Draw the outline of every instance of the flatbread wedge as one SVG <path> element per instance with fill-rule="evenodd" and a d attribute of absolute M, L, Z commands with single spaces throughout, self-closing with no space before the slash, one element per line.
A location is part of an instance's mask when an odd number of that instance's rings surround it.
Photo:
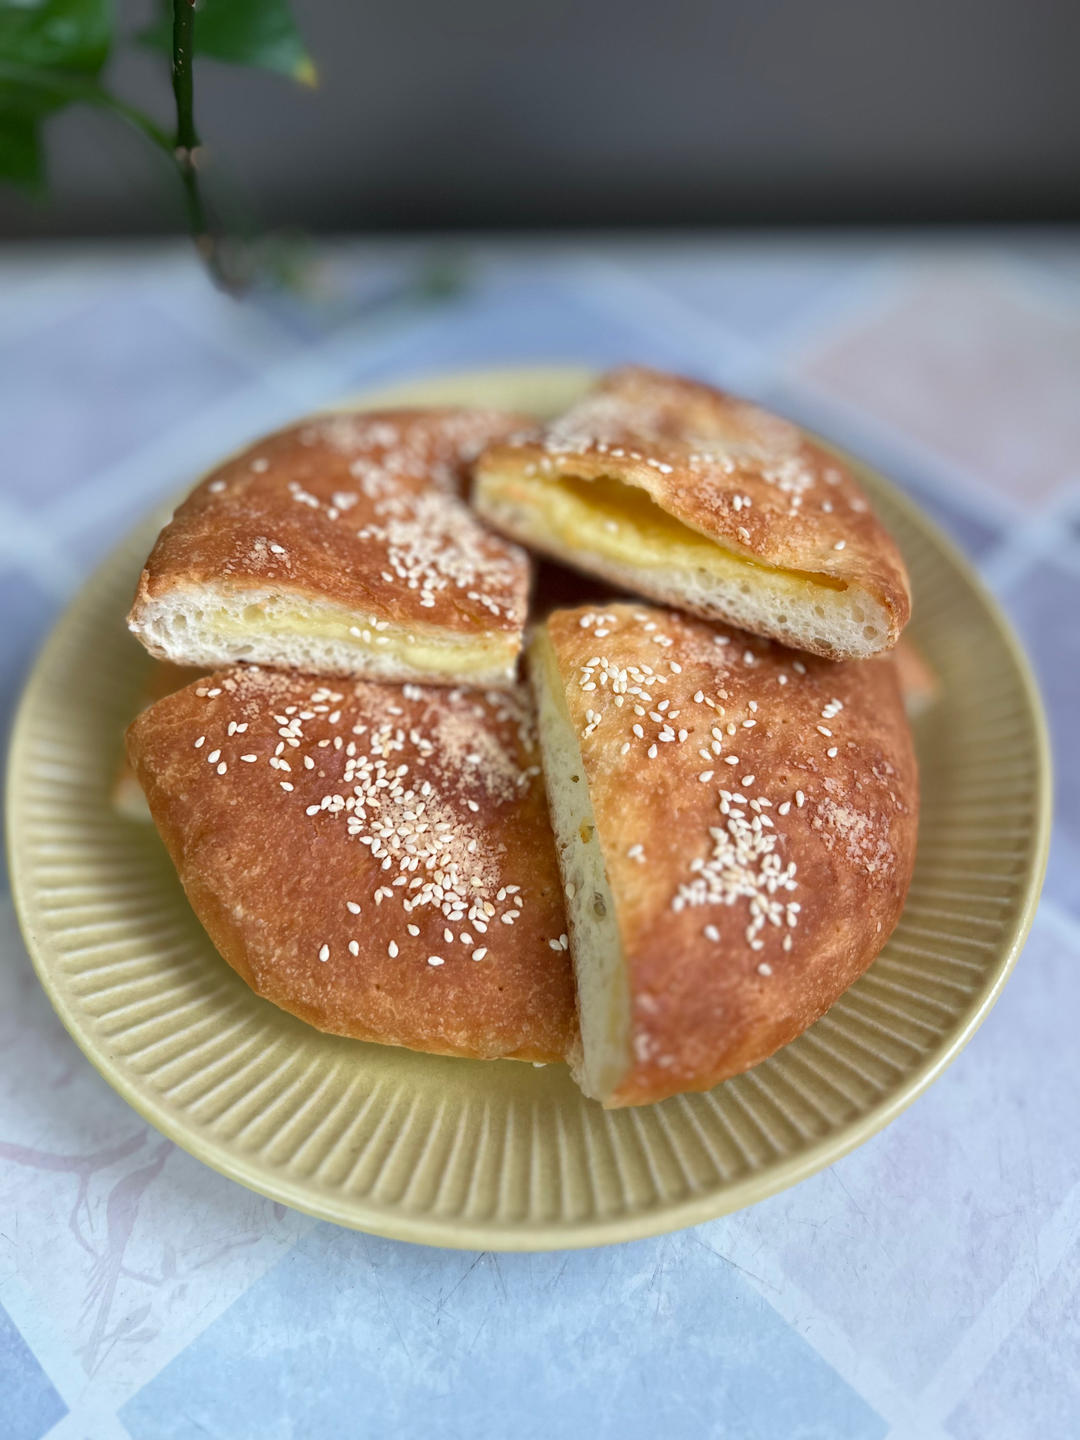
<path fill-rule="evenodd" d="M 911 612 L 908 579 L 898 548 L 873 514 L 848 464 L 787 421 L 707 385 L 647 369 L 617 369 L 540 436 L 492 444 L 475 464 L 474 505 L 483 517 L 511 538 L 634 593 L 830 658 L 863 658 L 894 646 Z"/>
<path fill-rule="evenodd" d="M 532 708 L 527 689 L 484 691 L 335 680 L 256 667 L 235 667 L 201 679 L 143 711 L 127 731 L 128 756 L 195 913 L 224 959 L 259 995 L 326 1032 L 447 1055 L 548 1061 L 563 1059 L 577 1024 L 561 891 L 536 748 Z"/>
<path fill-rule="evenodd" d="M 826 661 L 687 616 L 631 603 L 555 612 L 537 631 L 528 658 L 537 700 L 545 775 L 568 911 L 579 1004 L 581 1045 L 575 1071 L 585 1093 L 609 1106 L 644 1104 L 684 1091 L 703 1090 L 762 1061 L 821 1016 L 877 955 L 899 918 L 914 864 L 918 808 L 916 760 L 892 659 L 871 663 Z"/>
<path fill-rule="evenodd" d="M 524 552 L 483 527 L 460 497 L 468 462 L 486 442 L 520 431 L 522 418 L 491 411 L 426 410 L 336 414 L 314 418 L 261 440 L 204 478 L 161 533 L 143 569 L 128 624 L 156 657 L 206 669 L 238 661 L 387 680 L 506 685 L 512 683 L 523 634 L 530 567 Z"/>

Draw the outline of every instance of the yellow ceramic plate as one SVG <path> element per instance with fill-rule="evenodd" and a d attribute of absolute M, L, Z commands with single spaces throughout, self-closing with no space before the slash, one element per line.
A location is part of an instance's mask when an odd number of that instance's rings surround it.
<path fill-rule="evenodd" d="M 867 488 L 904 549 L 916 594 L 911 633 L 942 680 L 943 696 L 917 733 L 924 796 L 917 871 L 900 927 L 864 978 L 811 1030 L 753 1071 L 704 1094 L 611 1114 L 583 1099 L 564 1068 L 440 1059 L 322 1035 L 255 996 L 219 959 L 190 910 L 162 847 L 149 827 L 113 814 L 108 793 L 147 660 L 122 623 L 136 577 L 162 516 L 141 525 L 89 582 L 56 627 L 27 686 L 12 742 L 8 817 L 15 900 L 40 979 L 68 1030 L 109 1083 L 155 1126 L 209 1165 L 264 1194 L 329 1220 L 402 1239 L 469 1248 L 543 1249 L 626 1240 L 694 1223 L 760 1200 L 834 1160 L 880 1129 L 931 1082 L 967 1041 L 998 995 L 1030 925 L 1044 869 L 1049 819 L 1047 746 L 1037 693 L 1010 630 L 963 560 L 903 495 L 860 467 Z M 368 397 L 368 403 L 459 401 L 552 412 L 581 390 L 583 371 L 547 369 L 457 376 Z"/>

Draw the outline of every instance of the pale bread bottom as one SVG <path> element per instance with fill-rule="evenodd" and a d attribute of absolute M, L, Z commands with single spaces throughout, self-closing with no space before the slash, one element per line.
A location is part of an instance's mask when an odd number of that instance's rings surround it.
<path fill-rule="evenodd" d="M 160 659 L 211 669 L 243 662 L 330 675 L 397 682 L 504 687 L 514 683 L 519 645 L 518 632 L 489 632 L 467 637 L 438 627 L 413 625 L 408 630 L 323 602 L 305 599 L 301 605 L 275 592 L 207 586 L 191 587 L 155 598 L 139 597 L 128 620 L 129 627 L 151 653 Z"/>
<path fill-rule="evenodd" d="M 550 813 L 566 900 L 571 954 L 575 969 L 580 1027 L 580 1050 L 568 1057 L 576 1081 L 587 1096 L 604 1102 L 615 1090 L 631 1064 L 629 1048 L 630 1020 L 629 983 L 616 915 L 577 738 L 570 720 L 556 660 L 545 631 L 540 627 L 529 646 L 528 669 L 537 704 L 539 735 Z"/>
<path fill-rule="evenodd" d="M 868 658 L 889 648 L 892 641 L 891 619 L 885 605 L 860 586 L 816 583 L 812 575 L 778 569 L 748 560 L 675 521 L 655 506 L 664 528 L 663 545 L 670 559 L 635 563 L 606 551 L 601 527 L 593 524 L 590 537 L 571 511 L 561 525 L 554 523 L 549 512 L 559 502 L 557 481 L 524 479 L 516 473 L 503 475 L 489 470 L 477 477 L 473 500 L 479 515 L 510 538 L 614 584 L 705 618 L 722 620 L 743 629 L 828 658 Z M 655 554 L 659 548 L 646 529 L 625 518 L 617 523 L 622 534 L 618 548 L 625 550 L 628 538 L 639 555 Z M 685 533 L 684 554 L 672 536 L 673 528 Z M 627 485 L 639 507 L 641 492 Z M 703 544 L 710 557 L 702 564 Z"/>

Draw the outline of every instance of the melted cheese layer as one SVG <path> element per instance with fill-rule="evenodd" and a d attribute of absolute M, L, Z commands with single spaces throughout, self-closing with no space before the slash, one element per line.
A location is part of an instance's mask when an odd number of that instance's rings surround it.
<path fill-rule="evenodd" d="M 256 602 L 246 607 L 243 619 L 226 609 L 205 611 L 206 623 L 220 634 L 242 638 L 249 635 L 295 635 L 321 640 L 338 641 L 363 653 L 383 654 L 418 670 L 441 674 L 483 669 L 517 649 L 512 639 L 490 638 L 485 641 L 449 636 L 435 640 L 389 626 L 381 630 L 357 623 L 356 618 L 343 612 L 340 617 L 330 612 L 308 611 L 298 608 L 285 612 L 276 607 L 269 612 Z M 363 640 L 364 632 L 370 634 L 370 640 Z"/>
<path fill-rule="evenodd" d="M 796 597 L 809 585 L 835 590 L 847 589 L 843 582 L 826 575 L 771 566 L 741 555 L 690 528 L 662 509 L 644 490 L 611 477 L 592 479 L 567 475 L 551 478 L 515 479 L 515 487 L 526 491 L 553 536 L 569 549 L 587 549 L 602 558 L 638 568 L 658 569 L 689 568 L 705 572 L 721 580 L 740 580 L 748 570 L 767 571 L 772 582 Z"/>

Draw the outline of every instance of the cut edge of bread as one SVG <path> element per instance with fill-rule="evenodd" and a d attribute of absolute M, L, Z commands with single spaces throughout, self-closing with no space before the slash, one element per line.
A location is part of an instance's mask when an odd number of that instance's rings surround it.
<path fill-rule="evenodd" d="M 537 705 L 539 736 L 550 814 L 566 901 L 571 955 L 577 987 L 580 1042 L 568 1058 L 574 1078 L 587 1097 L 609 1103 L 630 1066 L 630 988 L 615 908 L 577 737 L 570 719 L 558 663 L 543 625 L 534 632 L 528 652 L 528 670 Z"/>
<path fill-rule="evenodd" d="M 858 582 L 815 581 L 813 575 L 786 571 L 747 557 L 708 537 L 731 574 L 721 576 L 690 560 L 683 564 L 634 565 L 599 553 L 579 541 L 569 545 L 546 520 L 543 491 L 552 481 L 527 479 L 518 474 L 488 468 L 477 473 L 473 501 L 480 516 L 508 537 L 613 584 L 708 619 L 719 620 L 799 649 L 833 659 L 865 659 L 889 650 L 898 640 L 899 629 L 887 605 Z M 703 536 L 683 525 L 698 549 Z"/>
<path fill-rule="evenodd" d="M 176 588 L 156 597 L 146 593 L 145 576 L 127 621 L 130 630 L 154 657 L 180 664 L 214 669 L 240 663 L 379 681 L 503 688 L 514 683 L 521 639 L 517 632 L 489 632 L 467 637 L 435 626 L 399 626 L 313 598 L 296 601 L 278 592 L 207 585 Z M 304 624 L 336 632 L 331 634 L 304 633 Z"/>

